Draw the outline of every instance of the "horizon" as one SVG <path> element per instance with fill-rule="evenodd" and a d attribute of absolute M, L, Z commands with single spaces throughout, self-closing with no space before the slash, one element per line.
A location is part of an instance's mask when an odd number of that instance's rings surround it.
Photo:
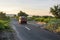
<path fill-rule="evenodd" d="M 54 7 L 52 6 L 60 4 L 60 0 L 0 0 L 0 11 L 2 11 L 8 14 L 16 14 L 20 11 L 22 11 L 30 15 L 39 15 L 41 16 L 46 15 L 50 15 L 48 16 L 52 15 L 50 12 L 50 7 Z"/>

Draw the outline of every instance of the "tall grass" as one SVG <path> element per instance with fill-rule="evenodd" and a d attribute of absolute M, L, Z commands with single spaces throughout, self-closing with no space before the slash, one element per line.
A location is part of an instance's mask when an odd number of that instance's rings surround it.
<path fill-rule="evenodd" d="M 44 28 L 46 29 L 53 32 L 60 33 L 60 19 L 54 19 L 56 20 L 51 20 L 48 22 L 46 27 Z"/>

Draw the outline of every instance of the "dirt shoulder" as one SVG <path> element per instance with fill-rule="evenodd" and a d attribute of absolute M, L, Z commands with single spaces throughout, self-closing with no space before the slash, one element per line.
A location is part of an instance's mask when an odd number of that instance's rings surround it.
<path fill-rule="evenodd" d="M 11 29 L 12 30 L 8 30 L 0 31 L 0 40 L 17 40 L 16 33 Z"/>
<path fill-rule="evenodd" d="M 36 23 L 44 26 L 39 27 L 44 29 L 45 29 L 45 30 L 50 32 L 52 31 L 47 30 L 43 27 L 46 27 L 46 23 L 44 22 L 38 22 Z M 60 33 L 53 32 L 55 34 L 60 37 Z"/>

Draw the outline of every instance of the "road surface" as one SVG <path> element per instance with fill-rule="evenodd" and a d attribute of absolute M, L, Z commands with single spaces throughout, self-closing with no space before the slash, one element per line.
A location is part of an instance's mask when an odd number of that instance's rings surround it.
<path fill-rule="evenodd" d="M 28 21 L 28 24 L 19 24 L 17 20 L 13 18 L 11 20 L 11 24 L 12 28 L 16 31 L 18 39 L 19 40 L 60 40 L 58 36 L 55 34 L 45 30 L 40 28 L 38 25 L 34 25 L 33 23 L 29 23 Z"/>

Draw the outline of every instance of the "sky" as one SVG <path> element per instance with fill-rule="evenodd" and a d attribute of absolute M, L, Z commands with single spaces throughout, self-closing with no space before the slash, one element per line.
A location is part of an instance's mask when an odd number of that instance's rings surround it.
<path fill-rule="evenodd" d="M 48 15 L 53 15 L 48 11 L 50 11 L 50 7 L 53 7 L 55 5 L 60 4 L 60 0 L 0 0 L 0 11 L 2 11 L 8 14 L 16 14 L 20 11 L 22 11 L 30 15 L 41 15 L 39 16 Z"/>

